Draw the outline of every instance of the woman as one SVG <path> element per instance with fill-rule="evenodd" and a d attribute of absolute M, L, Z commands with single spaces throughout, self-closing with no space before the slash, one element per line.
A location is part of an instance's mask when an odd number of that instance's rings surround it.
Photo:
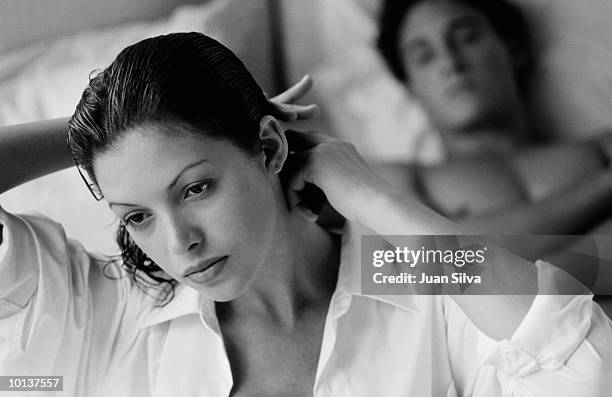
<path fill-rule="evenodd" d="M 136 278 L 122 277 L 118 264 L 101 266 L 98 259 L 64 237 L 60 226 L 45 218 L 1 213 L 4 253 L 0 257 L 1 291 L 0 366 L 3 374 L 62 374 L 67 395 L 167 396 L 288 395 L 386 396 L 489 395 L 529 390 L 540 395 L 603 394 L 612 357 L 606 338 L 612 337 L 612 328 L 589 295 L 533 296 L 536 291 L 551 292 L 553 267 L 538 263 L 539 286 L 534 285 L 536 268 L 501 249 L 490 259 L 487 277 L 512 283 L 518 296 L 495 295 L 483 302 L 475 296 L 363 296 L 354 273 L 359 271 L 357 222 L 379 234 L 458 234 L 464 230 L 399 193 L 373 173 L 353 148 L 324 136 L 282 130 L 268 101 L 241 62 L 228 49 L 202 34 L 186 33 L 150 38 L 125 49 L 110 66 L 92 79 L 70 122 L 69 143 L 74 158 L 97 199 L 103 196 L 121 221 L 122 266 Z M 9 186 L 46 171 L 38 151 L 27 145 L 45 133 L 30 126 L 0 134 L 3 164 L 12 165 L 3 185 Z M 311 221 L 303 193 L 311 183 L 323 191 L 332 206 L 348 220 L 341 240 Z M 44 150 L 49 169 L 67 167 L 65 150 L 54 135 Z M 156 293 L 144 283 L 162 286 Z M 504 312 L 504 317 L 491 321 L 491 315 Z"/>

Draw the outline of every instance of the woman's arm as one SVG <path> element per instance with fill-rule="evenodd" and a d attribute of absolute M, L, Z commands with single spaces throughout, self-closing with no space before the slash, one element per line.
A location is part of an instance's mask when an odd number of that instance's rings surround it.
<path fill-rule="evenodd" d="M 10 189 L 28 181 L 47 174 L 67 168 L 73 165 L 72 157 L 66 142 L 69 117 L 31 123 L 0 127 L 0 194 Z M 302 98 L 310 89 L 313 83 L 312 78 L 307 75 L 300 81 L 282 93 L 270 99 L 277 118 L 282 121 L 289 122 L 311 118 L 317 115 L 319 110 L 316 105 L 298 105 L 294 103 Z"/>
<path fill-rule="evenodd" d="M 396 190 L 372 171 L 352 146 L 323 135 L 288 131 L 287 136 L 291 150 L 295 152 L 292 161 L 302 164 L 293 174 L 286 186 L 289 204 L 294 208 L 300 208 L 301 201 L 299 192 L 309 183 L 318 186 L 326 195 L 331 205 L 349 220 L 361 223 L 381 235 L 473 235 L 472 231 L 443 217 L 417 201 Z M 498 340 L 510 337 L 517 328 L 528 311 L 538 290 L 536 269 L 533 264 L 478 236 L 465 237 L 464 244 L 481 243 L 495 251 L 482 278 L 488 278 L 488 285 L 501 285 L 505 291 L 514 291 L 515 295 L 489 295 L 486 300 L 476 295 L 464 295 L 453 298 L 479 329 L 491 337 Z M 486 293 L 491 294 L 496 293 L 490 287 Z M 570 287 L 582 288 L 578 285 Z"/>
<path fill-rule="evenodd" d="M 73 165 L 72 158 L 66 142 L 66 136 L 68 125 L 68 118 L 50 120 L 4 127 L 0 127 L 0 168 L 1 172 L 0 185 L 0 193 L 33 179 L 50 173 L 64 169 Z"/>

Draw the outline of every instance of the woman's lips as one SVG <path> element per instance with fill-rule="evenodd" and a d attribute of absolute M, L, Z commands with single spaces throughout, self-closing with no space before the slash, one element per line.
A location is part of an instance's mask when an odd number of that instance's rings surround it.
<path fill-rule="evenodd" d="M 222 271 L 224 267 L 227 262 L 228 256 L 224 256 L 217 259 L 214 259 L 203 264 L 198 266 L 195 270 L 189 269 L 186 273 L 184 277 L 193 282 L 198 284 L 205 283 L 211 280 L 215 277 Z"/>

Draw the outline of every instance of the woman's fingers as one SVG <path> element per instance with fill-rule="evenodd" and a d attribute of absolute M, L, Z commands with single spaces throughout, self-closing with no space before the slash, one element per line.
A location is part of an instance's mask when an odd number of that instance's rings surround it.
<path fill-rule="evenodd" d="M 381 188 L 388 188 L 386 182 L 372 171 L 353 146 L 329 136 L 314 132 L 303 132 L 288 130 L 286 133 L 290 154 L 285 186 L 290 208 L 298 207 L 303 204 L 314 213 L 319 213 L 326 201 L 340 214 L 347 219 L 357 220 L 367 204 L 364 198 L 371 197 L 373 192 Z"/>
<path fill-rule="evenodd" d="M 276 112 L 276 117 L 280 120 L 286 122 L 293 122 L 299 120 L 305 120 L 314 118 L 318 116 L 320 112 L 319 107 L 315 104 L 306 105 L 284 104 L 275 103 L 271 102 L 275 108 Z"/>
<path fill-rule="evenodd" d="M 305 120 L 317 117 L 320 111 L 319 108 L 316 104 L 304 105 L 294 104 L 299 100 L 310 90 L 313 84 L 312 78 L 307 74 L 302 80 L 282 93 L 270 99 L 270 102 L 273 106 L 276 112 L 275 117 L 285 122 L 293 122 L 297 120 Z"/>
<path fill-rule="evenodd" d="M 290 105 L 292 111 L 296 116 L 297 120 L 306 120 L 316 118 L 320 113 L 320 109 L 318 105 L 315 104 L 305 105 L 306 106 L 298 105 Z"/>
<path fill-rule="evenodd" d="M 326 143 L 334 141 L 334 138 L 326 135 L 315 132 L 305 132 L 293 130 L 286 130 L 285 133 L 288 143 L 290 151 L 295 151 L 295 152 L 312 149 L 314 147 L 322 143 Z"/>
<path fill-rule="evenodd" d="M 281 176 L 285 190 L 287 204 L 291 211 L 295 211 L 303 217 L 308 220 L 316 221 L 317 215 L 309 209 L 308 203 L 303 193 L 306 189 L 309 169 L 309 153 L 303 150 L 302 152 L 292 153 L 288 156 L 282 171 Z"/>
<path fill-rule="evenodd" d="M 312 78 L 308 75 L 305 75 L 300 81 L 285 91 L 275 97 L 271 98 L 271 101 L 280 104 L 292 104 L 300 99 L 312 88 L 313 82 Z"/>
<path fill-rule="evenodd" d="M 308 181 L 307 173 L 309 172 L 309 153 L 305 151 L 292 153 L 288 156 L 281 173 L 281 177 L 287 191 L 290 206 L 296 205 L 299 200 L 298 195 L 294 194 L 304 189 L 305 186 Z"/>

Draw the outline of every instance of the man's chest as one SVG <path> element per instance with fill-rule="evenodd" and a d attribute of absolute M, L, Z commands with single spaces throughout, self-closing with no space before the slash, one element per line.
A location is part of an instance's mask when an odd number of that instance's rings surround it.
<path fill-rule="evenodd" d="M 462 216 L 490 212 L 506 206 L 523 202 L 528 198 L 522 182 L 514 169 L 508 164 L 492 161 L 465 161 L 430 170 L 424 171 L 421 179 L 424 192 L 431 202 L 451 218 L 458 218 Z"/>

